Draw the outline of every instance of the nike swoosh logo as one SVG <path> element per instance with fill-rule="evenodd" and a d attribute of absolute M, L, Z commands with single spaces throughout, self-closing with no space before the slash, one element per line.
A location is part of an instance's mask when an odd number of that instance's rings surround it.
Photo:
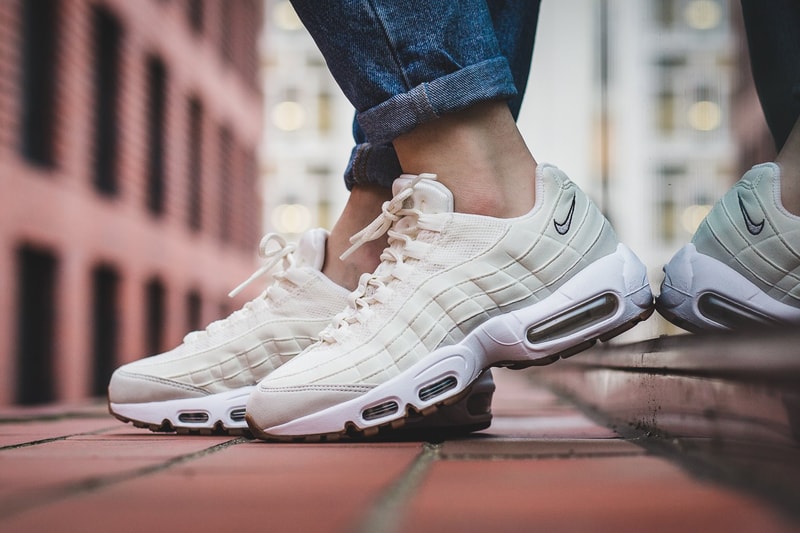
<path fill-rule="evenodd" d="M 748 230 L 751 234 L 755 236 L 760 234 L 764 228 L 765 220 L 763 219 L 760 223 L 755 223 L 752 219 L 745 206 L 740 194 L 738 196 L 739 205 Z"/>
<path fill-rule="evenodd" d="M 563 222 L 559 222 L 554 219 L 553 218 L 554 226 L 558 234 L 565 235 L 569 231 L 573 217 L 575 206 L 576 201 L 575 194 L 573 194 L 571 205 L 568 213 L 566 218 Z"/>

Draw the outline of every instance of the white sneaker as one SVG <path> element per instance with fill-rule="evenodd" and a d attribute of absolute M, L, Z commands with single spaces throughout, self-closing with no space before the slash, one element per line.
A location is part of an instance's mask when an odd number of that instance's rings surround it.
<path fill-rule="evenodd" d="M 691 242 L 679 251 L 664 268 L 666 274 L 657 303 L 660 314 L 677 325 L 691 331 L 716 330 L 732 330 L 756 327 L 800 324 L 800 217 L 788 213 L 780 202 L 780 168 L 772 162 L 753 167 L 715 206 L 700 225 Z"/>
<path fill-rule="evenodd" d="M 402 425 L 407 418 L 431 412 L 460 398 L 483 372 L 491 366 L 523 367 L 549 363 L 590 347 L 597 339 L 607 340 L 649 316 L 654 308 L 644 265 L 616 237 L 608 222 L 583 192 L 555 167 L 541 165 L 537 170 L 537 198 L 535 207 L 526 215 L 508 220 L 453 212 L 453 194 L 432 175 L 402 176 L 393 184 L 395 197 L 384 205 L 384 213 L 355 238 L 357 244 L 389 232 L 389 245 L 382 254 L 382 263 L 373 274 L 361 277 L 359 287 L 350 297 L 350 307 L 322 332 L 320 341 L 260 382 L 247 402 L 247 419 L 256 437 L 279 440 L 334 437 L 348 432 L 370 436 L 381 428 Z"/>
<path fill-rule="evenodd" d="M 326 230 L 316 229 L 304 234 L 296 248 L 275 234 L 267 235 L 260 244 L 261 255 L 270 260 L 234 292 L 281 263 L 282 269 L 272 275 L 274 281 L 262 294 L 225 319 L 212 323 L 204 331 L 188 333 L 181 345 L 166 353 L 132 362 L 116 370 L 109 385 L 109 410 L 120 420 L 155 431 L 177 431 L 183 433 L 224 433 L 239 434 L 246 430 L 245 413 L 246 400 L 257 382 L 317 340 L 319 332 L 329 324 L 334 315 L 346 307 L 348 291 L 328 279 L 322 272 L 327 234 Z M 490 402 L 495 387 L 490 375 L 486 377 L 469 398 L 445 411 L 439 418 L 420 425 L 419 430 L 463 433 L 487 428 L 491 421 Z"/>

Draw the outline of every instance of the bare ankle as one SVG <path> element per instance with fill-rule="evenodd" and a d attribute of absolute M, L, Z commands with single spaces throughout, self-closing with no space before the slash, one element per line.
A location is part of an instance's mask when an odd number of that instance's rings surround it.
<path fill-rule="evenodd" d="M 441 181 L 454 193 L 455 211 L 500 217 L 512 217 L 524 214 L 532 208 L 535 198 L 535 175 L 536 163 L 523 139 L 505 102 L 487 102 L 463 111 L 447 115 L 418 127 L 393 141 L 403 170 L 415 174 L 425 172 L 436 173 Z"/>
<path fill-rule="evenodd" d="M 380 256 L 386 245 L 386 238 L 367 243 L 344 260 L 339 257 L 351 246 L 350 237 L 365 227 L 380 214 L 383 202 L 391 199 L 391 191 L 382 187 L 358 185 L 354 187 L 342 214 L 332 229 L 328 238 L 322 272 L 330 279 L 341 286 L 351 290 L 355 289 L 361 274 L 374 271 L 380 262 Z"/>

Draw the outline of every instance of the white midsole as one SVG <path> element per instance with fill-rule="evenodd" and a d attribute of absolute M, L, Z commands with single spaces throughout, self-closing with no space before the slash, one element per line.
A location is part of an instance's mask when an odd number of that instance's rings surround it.
<path fill-rule="evenodd" d="M 256 386 L 246 386 L 232 390 L 201 397 L 142 403 L 110 403 L 110 408 L 113 413 L 135 421 L 151 424 L 161 425 L 165 419 L 174 427 L 205 429 L 213 429 L 218 422 L 228 429 L 246 428 L 247 424 L 243 417 L 232 418 L 233 413 L 243 413 L 249 396 Z M 190 419 L 199 414 L 207 414 L 207 421 L 194 421 Z M 181 415 L 195 415 L 181 421 Z"/>
<path fill-rule="evenodd" d="M 559 353 L 633 321 L 652 305 L 652 295 L 646 274 L 646 268 L 628 248 L 620 244 L 615 252 L 596 261 L 582 270 L 550 296 L 532 306 L 492 318 L 472 331 L 460 343 L 437 349 L 399 375 L 356 398 L 280 425 L 264 429 L 265 433 L 276 436 L 311 435 L 342 431 L 342 421 L 351 421 L 361 429 L 386 423 L 404 417 L 408 406 L 421 410 L 460 393 L 468 387 L 484 369 L 501 364 L 536 361 Z M 613 314 L 560 337 L 537 344 L 528 342 L 527 331 L 532 326 L 591 301 L 605 294 L 613 294 L 620 302 Z M 419 397 L 420 390 L 451 376 L 456 378 L 457 386 L 423 402 Z M 380 418 L 364 419 L 362 413 L 371 407 L 385 405 L 395 401 L 399 409 Z"/>
<path fill-rule="evenodd" d="M 698 327 L 706 329 L 730 329 L 703 314 L 698 307 L 699 298 L 704 294 L 714 294 L 729 300 L 760 315 L 770 317 L 776 321 L 789 323 L 800 321 L 800 309 L 780 302 L 766 294 L 760 288 L 736 271 L 718 260 L 697 251 L 695 245 L 690 243 L 683 247 L 664 268 L 666 276 L 659 299 L 659 307 L 668 309 L 672 313 Z"/>

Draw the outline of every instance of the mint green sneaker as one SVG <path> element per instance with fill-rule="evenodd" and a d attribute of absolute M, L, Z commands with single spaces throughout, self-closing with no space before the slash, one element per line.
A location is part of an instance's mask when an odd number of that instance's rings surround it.
<path fill-rule="evenodd" d="M 252 432 L 259 438 L 283 440 L 327 439 L 346 434 L 370 436 L 430 414 L 465 397 L 490 366 L 523 367 L 546 364 L 589 348 L 598 340 L 609 339 L 648 317 L 653 312 L 653 300 L 643 263 L 616 238 L 614 230 L 589 198 L 557 168 L 541 164 L 536 171 L 537 200 L 532 210 L 523 216 L 506 219 L 453 212 L 453 194 L 432 175 L 401 176 L 394 182 L 394 198 L 384 204 L 382 215 L 355 237 L 356 245 L 388 234 L 389 244 L 375 273 L 362 275 L 358 288 L 349 296 L 349 307 L 322 332 L 318 342 L 261 381 L 247 401 L 247 418 Z"/>
<path fill-rule="evenodd" d="M 755 327 L 800 324 L 800 218 L 786 211 L 780 200 L 780 168 L 775 163 L 765 163 L 754 167 L 717 203 L 698 228 L 691 242 L 679 251 L 664 268 L 666 274 L 657 303 L 659 313 L 675 324 L 690 331 L 736 330 Z"/>

